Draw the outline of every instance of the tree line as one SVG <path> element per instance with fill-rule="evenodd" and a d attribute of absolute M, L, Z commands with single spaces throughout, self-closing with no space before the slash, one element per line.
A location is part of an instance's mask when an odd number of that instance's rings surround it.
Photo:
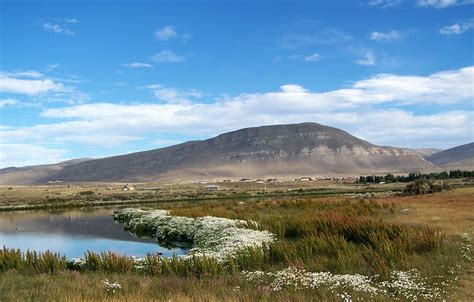
<path fill-rule="evenodd" d="M 460 170 L 452 170 L 448 172 L 446 171 L 438 173 L 430 173 L 426 174 L 415 172 L 417 173 L 410 173 L 407 175 L 394 175 L 389 173 L 385 175 L 374 175 L 360 176 L 356 183 L 378 183 L 383 182 L 387 183 L 402 182 L 410 182 L 415 181 L 420 179 L 431 180 L 441 180 L 463 178 L 470 178 L 474 177 L 474 171 Z"/>

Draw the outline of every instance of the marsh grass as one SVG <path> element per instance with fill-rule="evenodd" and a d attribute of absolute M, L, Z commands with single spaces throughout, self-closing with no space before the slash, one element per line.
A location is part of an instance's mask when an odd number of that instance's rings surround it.
<path fill-rule="evenodd" d="M 211 216 L 248 220 L 246 227 L 269 231 L 276 235 L 277 241 L 263 249 L 252 248 L 243 250 L 222 262 L 207 257 L 165 258 L 150 253 L 138 263 L 132 258 L 111 253 L 87 253 L 84 258 L 85 265 L 79 267 L 69 266 L 63 256 L 50 253 L 44 255 L 3 248 L 0 252 L 0 272 L 15 270 L 29 279 L 36 280 L 34 274 L 47 273 L 55 280 L 57 274 L 72 274 L 71 270 L 79 270 L 83 274 L 93 277 L 114 274 L 115 279 L 110 279 L 125 285 L 120 297 L 133 297 L 130 287 L 137 280 L 154 283 L 155 278 L 168 282 L 171 288 L 183 286 L 179 289 L 167 289 L 162 297 L 172 296 L 190 300 L 193 294 L 198 293 L 210 300 L 220 299 L 250 301 L 255 299 L 264 300 L 285 299 L 289 301 L 313 297 L 317 300 L 341 300 L 323 289 L 316 292 L 272 293 L 265 287 L 249 287 L 236 281 L 241 271 L 277 271 L 293 266 L 314 272 L 329 272 L 337 274 L 361 274 L 386 279 L 392 271 L 416 269 L 432 283 L 441 283 L 451 268 L 456 266 L 462 258 L 456 240 L 435 227 L 414 223 L 398 223 L 392 218 L 400 213 L 400 207 L 393 198 L 381 201 L 327 197 L 323 198 L 243 201 L 212 201 L 195 203 L 165 204 L 161 208 L 169 210 L 172 215 L 192 217 Z M 149 287 L 138 294 L 137 299 L 148 297 Z M 154 230 L 141 225 L 139 231 L 146 235 Z M 99 294 L 90 293 L 91 297 L 102 299 Z M 186 282 L 195 282 L 202 279 L 193 287 Z M 135 279 L 125 279 L 127 275 L 134 275 Z M 217 282 L 217 286 L 206 284 L 206 282 Z M 234 286 L 240 286 L 237 291 L 233 291 Z M 226 296 L 218 294 L 227 291 Z"/>
<path fill-rule="evenodd" d="M 425 255 L 429 262 L 434 261 L 446 251 L 445 246 L 450 244 L 441 230 L 429 226 L 386 222 L 385 218 L 392 216 L 394 212 L 399 212 L 398 205 L 392 202 L 387 203 L 353 199 L 337 200 L 329 198 L 327 199 L 303 199 L 272 201 L 264 201 L 252 203 L 235 202 L 221 203 L 211 202 L 198 205 L 188 204 L 170 208 L 172 214 L 193 217 L 209 215 L 239 219 L 250 219 L 259 223 L 248 226 L 270 231 L 277 236 L 278 241 L 265 251 L 260 266 L 279 266 L 290 264 L 300 264 L 309 269 L 345 273 L 388 274 L 390 270 L 395 269 L 432 265 L 417 261 L 412 262 L 416 255 Z"/>
<path fill-rule="evenodd" d="M 63 271 L 67 269 L 67 262 L 66 257 L 59 254 L 48 251 L 41 253 L 33 251 L 27 251 L 23 253 L 17 249 L 10 249 L 3 247 L 0 251 L 0 273 L 9 270 L 16 270 L 27 273 L 45 273 L 52 274 L 59 271 Z"/>

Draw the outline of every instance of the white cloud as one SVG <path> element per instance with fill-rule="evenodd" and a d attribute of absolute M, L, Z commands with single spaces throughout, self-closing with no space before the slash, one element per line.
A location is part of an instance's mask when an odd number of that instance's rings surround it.
<path fill-rule="evenodd" d="M 369 99 L 382 102 L 389 102 L 396 101 L 405 104 L 412 104 L 429 103 L 442 104 L 462 102 L 471 102 L 474 98 L 474 91 L 471 86 L 474 81 L 474 65 L 457 70 L 438 72 L 425 77 L 417 76 L 400 76 L 388 74 L 380 74 L 366 80 L 356 82 L 352 87 L 358 91 L 362 91 L 365 96 L 371 96 Z"/>
<path fill-rule="evenodd" d="M 183 89 L 169 88 L 163 85 L 159 84 L 154 84 L 144 87 L 151 90 L 156 98 L 160 100 L 164 101 L 168 103 L 189 103 L 193 100 L 198 99 L 203 97 L 203 92 L 195 89 Z"/>
<path fill-rule="evenodd" d="M 393 31 L 381 32 L 379 32 L 375 31 L 370 34 L 369 39 L 375 41 L 392 41 L 401 39 L 402 36 L 400 32 L 395 30 L 391 30 Z"/>
<path fill-rule="evenodd" d="M 186 58 L 184 56 L 178 55 L 173 52 L 169 50 L 164 50 L 162 51 L 157 53 L 152 56 L 152 60 L 157 63 L 179 63 L 185 61 Z"/>
<path fill-rule="evenodd" d="M 20 71 L 10 72 L 0 71 L 0 77 L 4 76 L 7 77 L 27 78 L 43 78 L 46 76 L 45 75 L 37 71 L 31 70 L 27 70 L 25 71 Z"/>
<path fill-rule="evenodd" d="M 43 102 L 63 102 L 69 104 L 76 104 L 89 100 L 89 95 L 82 92 L 75 87 L 63 84 L 62 82 L 67 83 L 79 83 L 83 81 L 76 79 L 78 78 L 66 79 L 52 78 L 36 71 L 31 70 L 29 71 L 18 71 L 12 72 L 0 71 L 0 92 L 12 94 L 21 94 L 29 96 L 33 102 L 21 102 L 20 106 L 37 106 Z"/>
<path fill-rule="evenodd" d="M 341 128 L 362 138 L 378 144 L 416 147 L 422 146 L 446 147 L 474 140 L 474 114 L 472 109 L 440 110 L 429 110 L 433 113 L 414 113 L 402 106 L 415 105 L 419 108 L 440 108 L 446 104 L 457 104 L 461 109 L 474 100 L 472 85 L 474 79 L 474 65 L 456 70 L 444 71 L 425 76 L 404 76 L 389 74 L 381 74 L 355 82 L 347 87 L 324 92 L 315 92 L 296 84 L 282 85 L 279 91 L 256 93 L 243 93 L 239 95 L 223 97 L 212 102 L 202 101 L 203 93 L 197 90 L 176 89 L 157 84 L 146 87 L 158 98 L 166 102 L 153 104 L 145 103 L 126 104 L 104 103 L 92 103 L 44 110 L 41 115 L 45 118 L 58 121 L 27 127 L 0 128 L 0 144 L 48 144 L 61 145 L 86 144 L 111 150 L 126 143 L 138 141 L 145 142 L 155 141 L 167 133 L 177 133 L 190 137 L 207 137 L 231 130 L 258 125 L 312 121 Z"/>
<path fill-rule="evenodd" d="M 78 20 L 74 18 L 67 18 L 63 20 L 65 21 L 63 22 L 70 23 L 78 23 Z"/>
<path fill-rule="evenodd" d="M 473 28 L 474 28 L 474 19 L 470 19 L 472 20 L 461 21 L 448 26 L 443 27 L 439 30 L 440 34 L 449 36 L 450 35 L 458 35 L 463 33 Z"/>
<path fill-rule="evenodd" d="M 365 50 L 365 52 L 363 56 L 363 58 L 357 60 L 356 63 L 360 65 L 367 66 L 371 66 L 376 64 L 376 57 L 372 50 Z"/>
<path fill-rule="evenodd" d="M 48 92 L 63 91 L 65 88 L 63 84 L 55 82 L 49 79 L 43 79 L 39 80 L 35 79 L 26 79 L 14 78 L 4 75 L 0 75 L 0 92 L 20 94 L 35 95 Z"/>
<path fill-rule="evenodd" d="M 151 68 L 155 67 L 151 64 L 139 62 L 135 62 L 131 63 L 123 63 L 122 66 L 132 68 Z"/>
<path fill-rule="evenodd" d="M 385 8 L 394 7 L 399 5 L 404 1 L 402 0 L 369 0 L 366 5 L 380 7 Z"/>
<path fill-rule="evenodd" d="M 465 5 L 474 3 L 474 0 L 417 0 L 416 5 L 420 7 L 428 7 L 441 8 L 445 8 L 453 6 Z"/>
<path fill-rule="evenodd" d="M 14 166 L 18 167 L 20 166 L 35 165 L 47 163 L 55 163 L 64 160 L 64 155 L 68 152 L 64 149 L 58 149 L 43 147 L 38 145 L 28 144 L 8 144 L 2 143 L 0 146 L 0 167 L 9 167 Z"/>
<path fill-rule="evenodd" d="M 154 36 L 159 40 L 165 41 L 174 38 L 178 37 L 178 35 L 174 27 L 169 25 L 167 25 L 160 29 L 156 31 L 155 30 Z"/>
<path fill-rule="evenodd" d="M 307 62 L 319 62 L 321 58 L 321 57 L 318 53 L 314 53 L 310 55 L 305 57 L 304 60 Z"/>
<path fill-rule="evenodd" d="M 8 106 L 14 106 L 18 104 L 19 103 L 18 101 L 11 98 L 6 98 L 8 99 L 0 99 L 0 109 Z"/>
<path fill-rule="evenodd" d="M 45 30 L 49 32 L 59 33 L 67 35 L 74 35 L 74 31 L 73 33 L 70 29 L 66 28 L 64 24 L 53 23 L 49 21 L 44 21 L 46 22 L 42 22 L 42 25 Z"/>
<path fill-rule="evenodd" d="M 43 69 L 47 72 L 50 72 L 59 68 L 60 66 L 60 64 L 49 64 Z"/>
<path fill-rule="evenodd" d="M 415 7 L 429 8 L 431 7 L 439 9 L 452 7 L 455 6 L 473 4 L 474 0 L 416 0 L 410 1 Z M 368 0 L 367 5 L 376 7 L 387 8 L 395 7 L 400 5 L 407 1 L 404 0 Z"/>

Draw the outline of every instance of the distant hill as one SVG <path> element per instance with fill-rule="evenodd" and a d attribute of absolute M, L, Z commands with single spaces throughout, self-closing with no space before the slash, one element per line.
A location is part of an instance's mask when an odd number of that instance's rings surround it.
<path fill-rule="evenodd" d="M 438 166 L 444 168 L 442 167 L 457 169 L 474 169 L 474 142 L 459 146 L 453 148 L 438 152 L 426 157 L 427 160 Z"/>
<path fill-rule="evenodd" d="M 407 172 L 434 169 L 434 165 L 424 159 L 422 155 L 416 151 L 402 148 L 378 146 L 356 137 L 342 130 L 315 123 L 266 126 L 243 129 L 223 134 L 207 140 L 186 142 L 182 144 L 154 150 L 67 164 L 42 166 L 44 168 L 30 167 L 23 171 L 32 174 L 27 178 L 11 177 L 11 171 L 0 173 L 0 185 L 13 182 L 32 183 L 44 183 L 51 180 L 104 182 L 140 182 L 169 179 L 227 178 L 249 177 L 271 177 L 348 174 L 358 175 L 364 173 L 391 172 Z"/>
<path fill-rule="evenodd" d="M 74 159 L 67 161 L 61 162 L 56 164 L 46 165 L 29 166 L 17 168 L 18 167 L 11 167 L 0 169 L 0 185 L 13 185 L 34 184 L 38 184 L 43 182 L 42 180 L 46 179 L 50 180 L 50 176 L 54 174 L 62 169 L 66 166 L 86 161 L 92 159 Z"/>

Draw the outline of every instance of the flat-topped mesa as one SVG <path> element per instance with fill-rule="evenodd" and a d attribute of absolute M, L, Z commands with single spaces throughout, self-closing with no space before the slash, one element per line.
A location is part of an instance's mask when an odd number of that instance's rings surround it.
<path fill-rule="evenodd" d="M 302 124 L 276 125 L 247 128 L 222 134 L 206 140 L 188 142 L 164 148 L 92 160 L 88 160 L 57 165 L 39 166 L 16 169 L 0 170 L 0 184 L 34 184 L 45 183 L 50 179 L 75 182 L 142 182 L 166 180 L 186 180 L 228 178 L 260 178 L 265 176 L 278 177 L 298 177 L 308 175 L 318 176 L 337 175 L 358 175 L 378 173 L 404 173 L 434 170 L 436 166 L 426 160 L 421 153 L 414 150 L 376 145 L 356 137 L 343 130 L 315 123 L 300 123 Z"/>
<path fill-rule="evenodd" d="M 153 210 L 147 211 L 129 208 L 118 211 L 114 215 L 114 219 L 125 224 L 126 228 L 133 233 L 140 235 L 148 235 L 157 239 L 158 241 L 167 243 L 180 242 L 187 242 L 191 243 L 191 248 L 188 253 L 184 258 L 195 257 L 206 257 L 213 258 L 222 262 L 230 257 L 234 257 L 239 253 L 244 252 L 249 249 L 262 249 L 275 241 L 275 236 L 269 232 L 246 228 L 247 221 L 215 217 L 209 216 L 194 218 L 179 216 L 171 216 L 166 210 Z"/>

